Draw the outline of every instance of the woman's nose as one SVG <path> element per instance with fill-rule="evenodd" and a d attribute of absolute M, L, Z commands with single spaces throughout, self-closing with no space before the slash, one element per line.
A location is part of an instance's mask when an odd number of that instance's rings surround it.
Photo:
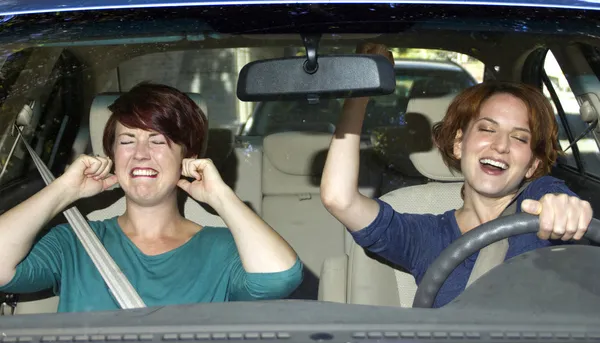
<path fill-rule="evenodd" d="M 149 159 L 149 148 L 147 143 L 145 143 L 141 142 L 141 143 L 136 145 L 136 148 L 134 158 L 141 160 L 148 159 Z"/>
<path fill-rule="evenodd" d="M 492 145 L 493 149 L 500 153 L 508 153 L 510 150 L 510 139 L 508 136 L 504 135 L 497 135 L 497 136 Z"/>

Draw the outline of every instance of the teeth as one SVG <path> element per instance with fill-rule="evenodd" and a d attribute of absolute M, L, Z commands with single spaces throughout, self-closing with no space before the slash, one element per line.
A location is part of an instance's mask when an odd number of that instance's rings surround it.
<path fill-rule="evenodd" d="M 132 172 L 133 177 L 134 176 L 153 176 L 158 174 L 156 171 L 148 170 L 137 169 Z"/>
<path fill-rule="evenodd" d="M 505 170 L 508 168 L 508 167 L 509 166 L 504 163 L 490 159 L 481 159 L 479 163 L 491 165 L 502 169 Z"/>

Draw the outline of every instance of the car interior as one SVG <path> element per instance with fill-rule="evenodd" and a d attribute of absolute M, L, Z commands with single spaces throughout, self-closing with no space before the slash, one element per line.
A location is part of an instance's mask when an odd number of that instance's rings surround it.
<path fill-rule="evenodd" d="M 359 247 L 344 227 L 323 207 L 319 189 L 320 179 L 336 120 L 325 116 L 341 111 L 342 99 L 321 99 L 317 105 L 287 102 L 247 103 L 234 98 L 239 69 L 251 61 L 289 56 L 302 47 L 301 35 L 279 18 L 280 32 L 252 33 L 257 23 L 247 21 L 247 29 L 240 29 L 241 23 L 214 22 L 222 31 L 198 34 L 181 19 L 183 37 L 159 28 L 153 32 L 131 29 L 101 36 L 62 36 L 38 43 L 37 38 L 7 40 L 11 30 L 0 34 L 4 49 L 0 97 L 4 109 L 0 115 L 0 214 L 42 189 L 43 183 L 12 128 L 16 115 L 27 105 L 33 112 L 28 124 L 22 126 L 24 136 L 56 176 L 80 153 L 103 155 L 102 134 L 110 113 L 107 106 L 137 82 L 149 79 L 175 86 L 190 96 L 210 119 L 207 157 L 213 160 L 226 183 L 296 250 L 305 266 L 304 281 L 289 299 L 410 309 L 417 289 L 414 278 L 405 270 L 381 260 Z M 321 47 L 350 50 L 363 41 L 385 43 L 401 59 L 406 49 L 433 52 L 430 59 L 441 51 L 479 65 L 477 82 L 490 79 L 521 81 L 539 86 L 554 104 L 562 148 L 575 143 L 559 160 L 551 174 L 565 180 L 570 188 L 592 204 L 597 218 L 600 211 L 600 150 L 593 129 L 576 143 L 575 139 L 600 114 L 600 38 L 590 31 L 597 19 L 582 20 L 580 33 L 573 29 L 561 35 L 544 26 L 544 14 L 533 15 L 532 23 L 540 24 L 532 31 L 511 30 L 489 18 L 491 32 L 464 26 L 464 22 L 447 21 L 448 28 L 418 28 L 430 19 L 414 20 L 414 27 L 399 34 L 399 27 L 375 25 L 376 33 L 356 16 L 348 20 L 367 33 L 359 35 L 343 24 L 340 32 L 322 34 Z M 461 205 L 462 176 L 448 169 L 431 140 L 431 126 L 441 120 L 458 91 L 457 86 L 435 78 L 426 78 L 408 85 L 406 103 L 394 95 L 373 96 L 372 103 L 387 109 L 376 111 L 379 118 L 390 118 L 389 123 L 379 120 L 364 137 L 361 146 L 359 191 L 364 195 L 386 201 L 399 212 L 438 214 Z M 124 213 L 124 193 L 116 187 L 93 198 L 81 200 L 74 204 L 89 220 L 104 219 Z M 59 297 L 47 292 L 18 295 L 14 315 L 55 313 Z M 206 226 L 225 226 L 221 218 L 209 207 L 181 194 L 181 210 L 185 217 Z M 413 6 L 402 15 L 398 8 L 373 5 L 381 19 L 394 15 L 407 19 L 423 7 Z M 107 25 L 121 17 L 134 23 L 147 23 L 145 17 L 110 11 L 101 15 Z M 188 14 L 209 22 L 215 11 L 207 13 L 187 8 Z M 264 122 L 252 117 L 253 110 L 261 106 L 269 108 Z M 263 128 L 241 133 L 251 118 Z M 344 6 L 317 6 L 319 9 L 342 14 Z M 66 221 L 58 215 L 46 228 Z M 72 15 L 76 22 L 89 18 L 82 14 Z M 146 9 L 143 14 L 165 13 Z M 598 293 L 591 303 L 600 304 Z M 256 17 L 258 10 L 245 9 Z M 563 18 L 555 24 L 564 27 Z M 516 15 L 511 9 L 504 14 Z M 241 16 L 234 8 L 231 13 Z"/>

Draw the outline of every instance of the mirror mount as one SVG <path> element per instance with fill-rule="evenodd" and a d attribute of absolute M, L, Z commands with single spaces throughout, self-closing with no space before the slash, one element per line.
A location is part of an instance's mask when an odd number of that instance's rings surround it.
<path fill-rule="evenodd" d="M 321 37 L 321 34 L 302 34 L 301 36 L 303 41 L 306 52 L 307 59 L 303 65 L 304 71 L 309 74 L 314 74 L 318 69 L 318 49 Z"/>

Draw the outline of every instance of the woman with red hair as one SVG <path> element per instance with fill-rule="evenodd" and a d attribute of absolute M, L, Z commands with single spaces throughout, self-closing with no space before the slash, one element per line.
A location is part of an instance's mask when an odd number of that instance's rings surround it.
<path fill-rule="evenodd" d="M 0 290 L 5 292 L 24 293 L 52 288 L 60 297 L 59 312 L 70 312 L 117 309 L 118 305 L 69 225 L 58 225 L 36 242 L 36 236 L 47 222 L 76 200 L 93 196 L 118 183 L 125 193 L 127 210 L 122 215 L 89 223 L 109 253 L 148 306 L 190 303 L 284 298 L 295 290 L 302 280 L 302 264 L 293 249 L 268 225 L 240 200 L 223 181 L 212 162 L 202 158 L 206 147 L 208 123 L 200 108 L 185 94 L 171 87 L 143 82 L 121 96 L 109 108 L 112 113 L 105 128 L 103 142 L 106 157 L 79 156 L 60 177 L 32 197 L 0 216 Z M 195 199 L 214 208 L 228 227 L 204 227 L 181 216 L 177 203 L 178 186 Z M 114 174 L 110 173 L 114 162 Z"/>
<path fill-rule="evenodd" d="M 560 152 L 557 136 L 558 130 L 551 104 L 537 88 L 523 84 L 500 82 L 485 82 L 465 90 L 452 101 L 443 120 L 433 126 L 433 139 L 448 166 L 462 173 L 465 179 L 462 192 L 464 204 L 458 209 L 450 209 L 441 215 L 399 213 L 383 201 L 366 197 L 359 193 L 357 183 L 358 178 L 360 133 L 368 98 L 347 99 L 328 154 L 321 184 L 322 200 L 329 212 L 348 228 L 357 244 L 408 270 L 419 284 L 431 263 L 455 240 L 468 231 L 500 216 L 504 209 L 515 200 L 518 210 L 539 216 L 540 226 L 539 233 L 510 237 L 507 259 L 531 250 L 557 243 L 570 240 L 582 238 L 592 218 L 592 210 L 589 202 L 579 199 L 562 181 L 548 175 Z M 453 271 L 440 290 L 432 306 L 439 307 L 451 301 L 464 290 L 478 254 L 474 254 Z M 391 55 L 383 45 L 368 44 L 359 48 L 359 52 L 385 55 L 392 61 Z M 526 180 L 530 182 L 522 192 L 517 192 Z"/>

